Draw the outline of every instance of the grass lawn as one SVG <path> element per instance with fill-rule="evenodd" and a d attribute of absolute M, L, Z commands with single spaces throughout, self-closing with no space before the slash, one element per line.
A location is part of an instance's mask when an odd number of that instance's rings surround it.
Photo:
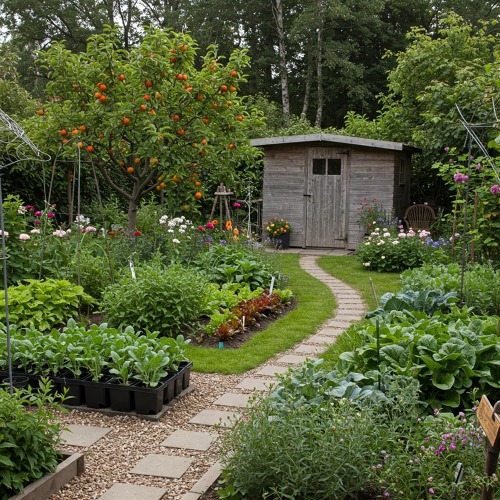
<path fill-rule="evenodd" d="M 265 330 L 258 333 L 242 347 L 238 349 L 212 349 L 191 345 L 187 347 L 186 355 L 193 363 L 193 370 L 198 372 L 231 374 L 236 373 L 242 373 L 258 366 L 277 354 L 290 348 L 315 332 L 324 321 L 331 317 L 336 306 L 333 297 L 327 286 L 300 268 L 298 254 L 282 254 L 280 258 L 281 272 L 289 277 L 288 287 L 292 290 L 297 300 L 297 308 L 276 321 Z"/>
<path fill-rule="evenodd" d="M 354 288 L 361 293 L 363 299 L 368 305 L 369 310 L 376 308 L 376 302 L 374 298 L 369 278 L 371 278 L 378 299 L 387 292 L 397 292 L 401 286 L 400 283 L 399 273 L 375 273 L 367 271 L 354 256 L 323 256 L 318 261 L 319 266 L 326 272 Z M 321 356 L 325 361 L 324 369 L 333 369 L 335 364 L 338 360 L 339 355 L 343 352 L 352 350 L 361 344 L 361 338 L 354 332 L 348 330 L 339 336 L 334 344 Z"/>

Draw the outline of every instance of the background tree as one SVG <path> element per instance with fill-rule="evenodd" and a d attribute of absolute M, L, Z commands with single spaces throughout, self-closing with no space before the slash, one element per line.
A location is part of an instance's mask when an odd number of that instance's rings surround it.
<path fill-rule="evenodd" d="M 40 62 L 51 78 L 47 88 L 48 100 L 43 106 L 37 124 L 39 138 L 46 137 L 48 142 L 60 144 L 59 157 L 89 161 L 97 168 L 105 182 L 122 197 L 128 200 L 128 232 L 134 232 L 138 202 L 149 192 L 164 192 L 166 196 L 174 195 L 185 210 L 189 210 L 204 196 L 203 181 L 213 179 L 233 186 L 237 181 L 239 163 L 252 162 L 258 152 L 249 146 L 248 136 L 253 125 L 260 121 L 255 113 L 247 110 L 238 95 L 238 87 L 245 78 L 243 73 L 248 64 L 246 51 L 234 51 L 225 65 L 221 61 L 214 46 L 201 58 L 199 70 L 195 65 L 196 43 L 186 34 L 150 29 L 137 47 L 129 51 L 122 49 L 119 30 L 107 27 L 103 34 L 91 36 L 85 53 L 75 54 L 57 43 L 41 54 Z"/>

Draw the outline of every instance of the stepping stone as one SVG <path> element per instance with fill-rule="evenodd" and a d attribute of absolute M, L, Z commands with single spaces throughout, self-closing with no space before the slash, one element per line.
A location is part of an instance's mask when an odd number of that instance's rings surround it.
<path fill-rule="evenodd" d="M 274 365 L 266 365 L 256 372 L 256 374 L 260 375 L 269 376 L 274 376 L 277 374 L 283 374 L 287 372 L 289 368 L 287 367 L 280 366 Z"/>
<path fill-rule="evenodd" d="M 321 333 L 321 331 L 316 334 L 305 340 L 304 342 L 308 344 L 310 343 L 313 344 L 329 344 L 333 343 L 332 339 L 330 336 L 326 336 Z"/>
<path fill-rule="evenodd" d="M 183 495 L 180 500 L 198 500 L 201 496 L 200 494 L 192 492 L 188 492 Z"/>
<path fill-rule="evenodd" d="M 276 361 L 281 363 L 292 364 L 299 364 L 305 362 L 308 358 L 311 359 L 311 357 L 309 356 L 293 355 L 288 354 L 290 355 L 285 355 L 280 358 L 279 357 Z"/>
<path fill-rule="evenodd" d="M 159 500 L 169 491 L 165 488 L 159 488 L 139 485 L 122 483 L 116 483 L 99 498 L 99 500 Z"/>
<path fill-rule="evenodd" d="M 238 389 L 245 389 L 250 390 L 265 391 L 269 390 L 270 385 L 276 385 L 278 381 L 269 379 L 253 378 L 248 377 L 242 380 L 236 387 Z"/>
<path fill-rule="evenodd" d="M 347 314 L 345 315 L 340 312 L 338 312 L 335 317 L 338 321 L 352 322 L 356 322 L 359 321 L 364 318 L 364 314 Z"/>
<path fill-rule="evenodd" d="M 324 327 L 319 330 L 318 329 L 317 335 L 332 337 L 336 337 L 345 331 L 348 328 L 330 327 Z"/>
<path fill-rule="evenodd" d="M 296 353 L 304 353 L 319 354 L 323 353 L 327 350 L 327 346 L 317 346 L 305 344 L 301 344 L 293 351 Z"/>
<path fill-rule="evenodd" d="M 194 460 L 192 458 L 155 454 L 148 454 L 136 464 L 136 465 L 131 471 L 132 473 L 137 474 L 162 477 L 167 478 L 180 478 L 188 469 Z"/>
<path fill-rule="evenodd" d="M 326 325 L 329 327 L 344 329 L 344 330 L 348 328 L 351 324 L 353 322 L 349 321 L 341 321 L 337 319 L 331 321 Z"/>
<path fill-rule="evenodd" d="M 339 316 L 348 316 L 363 317 L 365 312 L 359 309 L 348 308 L 350 309 L 339 307 L 338 311 L 337 312 L 336 318 L 339 318 Z"/>
<path fill-rule="evenodd" d="M 163 441 L 160 445 L 161 446 L 194 450 L 204 451 L 209 448 L 216 437 L 216 435 L 205 432 L 197 432 L 178 429 L 173 432 L 170 436 Z"/>
<path fill-rule="evenodd" d="M 223 426 L 230 426 L 234 425 L 234 417 L 238 417 L 237 413 L 230 412 L 217 410 L 203 410 L 193 417 L 189 422 L 190 423 L 209 426 L 213 426 L 219 424 Z"/>
<path fill-rule="evenodd" d="M 111 431 L 111 428 L 106 428 L 82 425 L 71 424 L 66 426 L 68 430 L 63 430 L 61 434 L 61 438 L 66 445 L 75 446 L 87 447 L 91 446 Z"/>
<path fill-rule="evenodd" d="M 253 396 L 248 394 L 225 393 L 213 403 L 214 405 L 236 407 L 246 407 L 250 398 Z"/>
<path fill-rule="evenodd" d="M 215 462 L 208 470 L 197 482 L 191 489 L 191 492 L 202 494 L 206 492 L 214 482 L 218 479 L 222 472 L 222 466 L 219 462 Z"/>

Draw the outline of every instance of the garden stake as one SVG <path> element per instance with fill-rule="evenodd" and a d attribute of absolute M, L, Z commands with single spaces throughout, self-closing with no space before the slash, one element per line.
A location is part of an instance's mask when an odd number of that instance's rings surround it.
<path fill-rule="evenodd" d="M 219 349 L 223 349 L 224 345 L 224 344 L 221 340 L 218 344 Z"/>
<path fill-rule="evenodd" d="M 379 307 L 378 299 L 376 294 L 373 282 L 371 277 L 369 277 L 369 280 L 372 291 L 375 301 L 377 308 Z"/>
<path fill-rule="evenodd" d="M 273 292 L 274 285 L 275 281 L 275 277 L 273 274 L 271 281 L 269 293 L 270 294 L 274 293 Z"/>
<path fill-rule="evenodd" d="M 486 436 L 486 455 L 484 471 L 490 477 L 496 472 L 500 451 L 500 402 L 497 402 L 493 408 L 486 395 L 483 395 L 479 406 L 477 410 L 477 418 Z M 481 500 L 494 500 L 494 491 L 493 487 L 483 486 Z"/>
<path fill-rule="evenodd" d="M 381 382 L 380 361 L 380 330 L 379 321 L 377 318 L 376 323 L 376 332 L 377 352 L 377 364 L 379 372 L 378 381 L 378 389 L 380 392 L 381 388 Z"/>
<path fill-rule="evenodd" d="M 453 484 L 451 493 L 450 498 L 453 500 L 455 496 L 456 490 L 456 486 L 462 479 L 464 472 L 464 467 L 463 465 L 460 461 L 457 465 L 456 470 L 454 477 L 454 484 Z"/>

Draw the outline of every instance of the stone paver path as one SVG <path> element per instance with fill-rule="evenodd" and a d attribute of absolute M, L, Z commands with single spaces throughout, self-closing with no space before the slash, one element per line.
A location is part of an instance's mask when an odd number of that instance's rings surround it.
<path fill-rule="evenodd" d="M 249 391 L 268 391 L 270 385 L 276 383 L 275 375 L 284 373 L 290 368 L 309 359 L 314 359 L 327 349 L 327 345 L 335 342 L 336 337 L 351 325 L 364 317 L 366 307 L 358 293 L 347 285 L 324 272 L 316 263 L 317 256 L 326 254 L 320 250 L 303 253 L 300 262 L 303 269 L 329 286 L 337 301 L 337 309 L 334 318 L 322 326 L 316 333 L 297 345 L 287 353 L 278 356 L 269 363 L 253 371 L 251 376 L 243 376 L 235 386 L 227 388 L 227 392 L 212 403 L 212 407 L 204 409 L 190 420 L 188 424 L 199 426 L 199 431 L 178 429 L 166 437 L 160 446 L 186 450 L 186 457 L 157 454 L 145 455 L 129 473 L 173 478 L 180 477 L 189 469 L 193 461 L 189 454 L 190 450 L 208 450 L 217 437 L 217 433 L 209 429 L 218 424 L 230 426 L 239 408 L 246 406 L 251 395 Z M 127 484 L 116 483 L 99 498 L 103 500 L 144 500 L 169 499 L 166 489 Z M 181 498 L 181 500 L 197 500 L 217 479 L 221 472 L 221 465 L 216 461 Z M 89 446 L 90 440 L 99 440 L 111 429 L 103 429 L 80 426 L 84 429 L 73 428 L 63 436 L 69 443 L 78 446 Z M 221 407 L 234 411 L 222 411 Z"/>

